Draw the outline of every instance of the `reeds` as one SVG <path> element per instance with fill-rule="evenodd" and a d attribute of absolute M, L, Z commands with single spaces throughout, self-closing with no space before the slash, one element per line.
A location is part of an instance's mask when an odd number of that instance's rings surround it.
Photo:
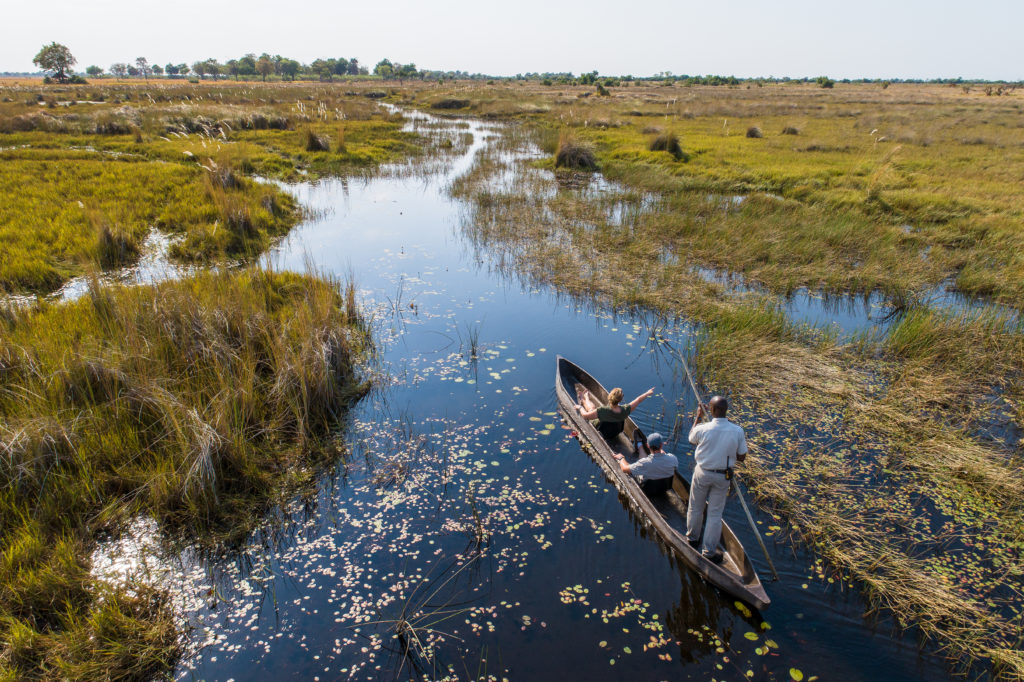
<path fill-rule="evenodd" d="M 592 172 L 598 170 L 596 157 L 591 147 L 579 141 L 569 132 L 563 131 L 559 136 L 558 144 L 555 157 L 555 167 L 572 170 Z"/>
<path fill-rule="evenodd" d="M 449 98 L 444 98 L 432 101 L 430 104 L 431 109 L 444 110 L 451 110 L 464 109 L 469 107 L 471 103 L 469 99 Z"/>
<path fill-rule="evenodd" d="M 740 420 L 756 438 L 758 450 L 750 465 L 759 497 L 835 572 L 833 576 L 863 590 L 873 610 L 893 615 L 901 626 L 916 629 L 958 667 L 992 671 L 998 678 L 1019 679 L 1023 672 L 1016 621 L 1020 590 L 1006 578 L 1024 531 L 1024 483 L 1017 453 L 978 434 L 994 417 L 1020 425 L 1019 401 L 1024 394 L 1024 331 L 1014 315 L 991 313 L 954 314 L 916 308 L 911 302 L 888 333 L 868 334 L 846 346 L 834 335 L 793 323 L 775 298 L 765 293 L 730 294 L 728 285 L 711 283 L 692 271 L 693 263 L 722 268 L 726 261 L 793 280 L 815 257 L 794 241 L 781 253 L 772 245 L 788 239 L 775 220 L 815 222 L 811 243 L 821 238 L 830 244 L 835 258 L 813 276 L 829 282 L 831 266 L 843 277 L 856 277 L 856 270 L 835 265 L 871 241 L 870 258 L 891 247 L 891 266 L 905 280 L 890 283 L 897 302 L 921 260 L 899 262 L 903 238 L 870 220 L 759 195 L 747 196 L 738 204 L 706 193 L 706 186 L 665 176 L 645 152 L 619 151 L 627 160 L 606 163 L 605 172 L 626 185 L 597 194 L 570 187 L 554 193 L 534 175 L 516 174 L 517 185 L 498 191 L 486 189 L 488 173 L 503 170 L 485 158 L 452 188 L 474 203 L 464 229 L 478 249 L 487 249 L 498 266 L 533 286 L 542 283 L 605 308 L 639 307 L 685 318 L 696 326 L 695 367 L 707 384 L 734 397 Z M 985 550 L 945 550 L 961 538 L 975 538 L 983 527 Z M 636 198 L 632 187 L 658 192 L 656 200 Z M 666 252 L 686 255 L 686 262 L 662 258 Z M 883 281 L 881 270 L 872 271 L 867 281 Z M 629 271 L 629 278 L 608 275 Z"/>
<path fill-rule="evenodd" d="M 119 588 L 101 591 L 88 573 L 87 558 L 96 533 L 142 513 L 201 541 L 244 534 L 265 508 L 335 453 L 329 435 L 351 402 L 366 390 L 355 365 L 367 339 L 357 312 L 331 279 L 250 270 L 198 276 L 153 287 L 118 288 L 93 283 L 90 295 L 70 304 L 48 305 L 19 314 L 0 327 L 0 489 L 0 660 L 8 673 L 22 679 L 42 677 L 59 662 L 73 672 L 125 678 L 165 673 L 176 655 L 177 635 L 165 596 L 133 586 L 134 597 Z"/>
<path fill-rule="evenodd" d="M 680 145 L 679 138 L 675 133 L 669 132 L 663 132 L 652 139 L 647 147 L 651 151 L 663 151 L 667 152 L 677 159 L 682 159 L 685 155 Z"/>
<path fill-rule="evenodd" d="M 310 127 L 303 130 L 303 147 L 306 151 L 315 152 L 330 151 L 330 139 L 326 136 L 315 133 Z"/>

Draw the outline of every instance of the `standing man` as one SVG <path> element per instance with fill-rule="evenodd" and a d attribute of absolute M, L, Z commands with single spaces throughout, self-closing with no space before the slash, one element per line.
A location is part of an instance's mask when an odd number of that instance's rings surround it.
<path fill-rule="evenodd" d="M 743 429 L 726 418 L 728 406 L 726 399 L 716 395 L 708 403 L 713 418 L 710 422 L 701 423 L 705 413 L 703 406 L 698 407 L 694 422 L 689 434 L 689 442 L 696 446 L 695 455 L 696 464 L 693 473 L 687 517 L 687 541 L 696 549 L 701 533 L 701 522 L 706 502 L 707 515 L 703 536 L 702 554 L 716 564 L 721 562 L 723 557 L 718 547 L 721 534 L 722 518 L 730 483 L 725 473 L 738 461 L 743 462 L 748 451 Z"/>

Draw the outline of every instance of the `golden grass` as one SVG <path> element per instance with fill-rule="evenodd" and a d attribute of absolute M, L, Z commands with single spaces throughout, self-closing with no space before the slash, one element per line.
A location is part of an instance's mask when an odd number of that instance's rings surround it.
<path fill-rule="evenodd" d="M 242 537 L 266 509 L 339 455 L 331 433 L 350 403 L 366 390 L 354 367 L 367 342 L 350 287 L 346 297 L 332 280 L 251 270 L 198 276 L 153 287 L 108 287 L 96 283 L 80 301 L 6 313 L 0 324 L 0 677 L 22 679 L 76 678 L 143 679 L 168 673 L 177 653 L 177 626 L 166 595 L 138 585 L 105 586 L 89 573 L 88 557 L 100 531 L 116 531 L 138 513 L 156 519 L 165 530 L 179 531 L 199 543 Z"/>
<path fill-rule="evenodd" d="M 1000 316 L 912 311 L 885 336 L 868 336 L 845 346 L 826 333 L 793 325 L 769 295 L 735 295 L 694 273 L 694 264 L 728 267 L 730 261 L 712 258 L 715 253 L 760 255 L 763 264 L 790 278 L 803 267 L 772 241 L 784 225 L 805 219 L 809 249 L 821 238 L 854 250 L 874 229 L 897 245 L 900 239 L 862 213 L 839 223 L 830 208 L 757 196 L 741 204 L 670 183 L 653 193 L 632 189 L 555 189 L 556 182 L 539 170 L 516 167 L 511 185 L 495 188 L 487 179 L 505 167 L 499 155 L 484 156 L 451 190 L 473 206 L 464 223 L 464 233 L 502 269 L 608 307 L 636 306 L 690 319 L 698 325 L 695 367 L 707 386 L 730 395 L 757 448 L 748 480 L 757 496 L 786 518 L 794 533 L 826 560 L 840 580 L 852 580 L 862 588 L 871 606 L 890 614 L 904 627 L 914 627 L 958 666 L 981 665 L 1005 679 L 1018 679 L 1024 672 L 1016 653 L 1023 567 L 1016 551 L 1024 537 L 1024 476 L 1020 456 L 976 435 L 995 409 L 977 398 L 991 392 L 1020 396 L 1024 363 L 1024 335 L 1016 322 Z M 966 544 L 957 552 L 940 549 L 953 542 Z M 840 271 L 845 266 L 830 260 L 828 267 Z"/>
<path fill-rule="evenodd" d="M 405 161 L 430 151 L 430 136 L 402 131 L 402 121 L 359 94 L 357 85 L 281 84 L 190 84 L 186 82 L 100 83 L 83 86 L 42 86 L 21 81 L 0 87 L 0 189 L 8 198 L 0 208 L 0 291 L 50 291 L 94 261 L 106 268 L 128 264 L 139 255 L 142 240 L 152 227 L 183 236 L 172 249 L 172 256 L 193 262 L 254 255 L 295 224 L 299 216 L 293 199 L 275 185 L 254 182 L 247 175 L 294 180 L 327 174 L 368 173 L 388 163 Z M 305 135 L 338 142 L 310 150 Z"/>

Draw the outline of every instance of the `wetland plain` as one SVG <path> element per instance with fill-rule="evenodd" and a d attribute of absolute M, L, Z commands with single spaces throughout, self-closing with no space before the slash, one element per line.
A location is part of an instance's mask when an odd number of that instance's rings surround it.
<path fill-rule="evenodd" d="M 1024 270 L 1019 180 L 1024 169 L 1024 98 L 931 84 L 742 83 L 732 88 L 632 82 L 589 86 L 509 80 L 493 83 L 138 83 L 48 87 L 13 81 L 0 88 L 0 232 L 0 287 L 8 293 L 0 326 L 0 437 L 4 482 L 0 615 L 3 674 L 10 678 L 87 677 L 106 665 L 115 678 L 243 679 L 250 669 L 308 678 L 516 679 L 582 672 L 599 678 L 928 679 L 957 672 L 1017 680 L 1024 672 L 1020 641 L 1024 480 L 1021 465 Z M 685 432 L 692 407 L 677 354 L 692 356 L 704 389 L 730 394 L 754 447 L 745 476 L 782 580 L 767 585 L 774 605 L 763 615 L 725 599 L 672 561 L 623 506 L 558 415 L 550 383 L 556 353 L 607 371 L 603 383 L 660 392 L 642 409 L 641 427 L 665 433 L 689 473 Z M 167 242 L 159 273 L 136 285 L 131 276 L 154 232 Z"/>

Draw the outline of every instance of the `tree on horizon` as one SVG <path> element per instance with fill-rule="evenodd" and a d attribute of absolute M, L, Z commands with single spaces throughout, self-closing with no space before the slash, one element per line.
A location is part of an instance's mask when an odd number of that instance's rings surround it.
<path fill-rule="evenodd" d="M 46 72 L 52 72 L 54 79 L 62 83 L 67 82 L 71 67 L 75 65 L 77 61 L 68 48 L 62 44 L 52 42 L 48 45 L 44 45 L 37 55 L 33 59 L 33 63 L 40 67 Z"/>

